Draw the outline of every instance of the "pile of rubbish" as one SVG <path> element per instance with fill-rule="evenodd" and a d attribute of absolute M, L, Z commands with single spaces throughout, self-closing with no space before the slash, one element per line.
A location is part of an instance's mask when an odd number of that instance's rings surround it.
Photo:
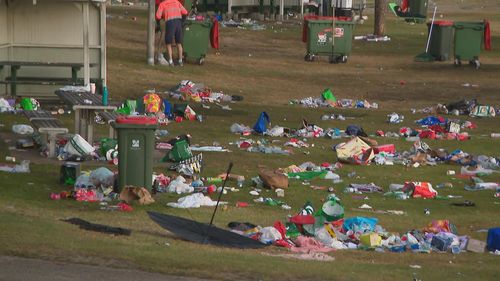
<path fill-rule="evenodd" d="M 378 103 L 371 103 L 366 100 L 341 99 L 336 98 L 331 89 L 325 89 L 320 97 L 310 97 L 304 98 L 300 100 L 290 100 L 288 104 L 299 104 L 305 107 L 317 108 L 318 107 L 330 107 L 351 108 L 355 108 L 378 109 Z"/>
<path fill-rule="evenodd" d="M 266 244 L 271 244 L 288 248 L 294 252 L 328 252 L 343 249 L 353 249 L 374 250 L 380 252 L 403 252 L 410 251 L 420 253 L 428 253 L 432 251 L 441 252 L 450 252 L 457 254 L 463 251 L 484 252 L 486 243 L 463 236 L 459 236 L 455 226 L 447 220 L 439 220 L 431 222 L 428 226 L 418 230 L 414 229 L 401 235 L 388 232 L 380 225 L 377 218 L 367 217 L 358 217 L 344 218 L 344 208 L 339 198 L 332 194 L 327 197 L 320 210 L 315 211 L 311 203 L 307 202 L 304 206 L 296 215 L 288 217 L 287 222 L 276 221 L 272 226 L 262 227 L 247 223 L 232 222 L 228 225 L 233 231 Z"/>
<path fill-rule="evenodd" d="M 162 99 L 156 91 L 152 90 L 148 90 L 146 94 L 141 98 L 137 100 L 126 100 L 115 112 L 125 115 L 142 115 L 153 116 L 157 118 L 160 125 L 167 125 L 170 119 L 178 123 L 184 120 L 188 120 L 192 121 L 197 120 L 202 122 L 203 118 L 201 115 L 197 114 L 189 104 L 185 103 L 173 104 L 166 99 Z M 105 124 L 97 114 L 96 119 L 96 123 Z"/>
<path fill-rule="evenodd" d="M 174 89 L 169 92 L 169 96 L 175 100 L 190 101 L 208 103 L 234 102 L 243 100 L 243 96 L 231 95 L 227 95 L 220 91 L 214 91 L 208 87 L 201 83 L 196 83 L 192 81 L 188 80 L 182 80 Z"/>
<path fill-rule="evenodd" d="M 421 109 L 417 110 L 415 109 L 411 111 L 415 112 L 419 112 L 429 114 L 449 114 L 457 116 L 460 115 L 468 115 L 472 117 L 494 117 L 500 113 L 500 109 L 498 106 L 486 105 L 480 105 L 476 99 L 466 100 L 467 99 L 462 99 L 457 101 L 446 104 L 439 104 Z M 467 83 L 462 86 L 470 87 L 470 84 Z"/>
<path fill-rule="evenodd" d="M 100 210 L 113 211 L 124 211 L 128 212 L 133 211 L 132 203 L 136 202 L 141 205 L 146 205 L 155 202 L 147 188 L 141 187 L 127 186 L 118 192 L 117 181 L 117 174 L 105 167 L 101 167 L 91 171 L 85 171 L 78 174 L 79 170 L 78 164 L 67 161 L 67 166 L 61 167 L 61 183 L 74 187 L 69 191 L 64 191 L 57 193 L 50 193 L 51 200 L 72 199 L 82 202 L 99 202 Z"/>
<path fill-rule="evenodd" d="M 252 128 L 244 124 L 237 123 L 233 123 L 230 128 L 231 133 L 240 134 L 244 136 L 248 136 L 254 134 L 262 136 L 263 135 L 273 137 L 283 137 L 292 138 L 288 144 L 291 146 L 305 146 L 297 143 L 299 142 L 292 139 L 297 138 L 318 138 L 322 137 L 337 138 L 350 136 L 356 134 L 357 130 L 361 134 L 367 136 L 362 129 L 354 125 L 349 125 L 344 132 L 336 128 L 332 128 L 324 129 L 317 125 L 309 123 L 305 118 L 299 128 L 289 128 L 277 125 L 271 128 L 271 120 L 269 116 L 266 112 L 261 112 L 255 124 Z"/>
<path fill-rule="evenodd" d="M 372 163 L 379 165 L 392 165 L 399 164 L 407 166 L 418 167 L 421 165 L 436 165 L 440 163 L 448 163 L 457 164 L 463 166 L 477 166 L 496 169 L 500 162 L 497 158 L 483 155 L 475 156 L 458 149 L 450 152 L 444 149 L 433 149 L 427 144 L 420 140 L 415 141 L 409 151 L 397 152 L 393 143 L 380 145 L 375 140 L 364 137 L 357 136 L 346 142 L 340 143 L 334 147 L 339 161 L 343 163 L 362 165 L 368 165 Z"/>
<path fill-rule="evenodd" d="M 242 29 L 255 30 L 266 30 L 266 25 L 262 24 L 258 24 L 258 22 L 254 20 L 245 18 L 244 18 L 240 20 L 242 21 L 236 21 L 232 19 L 226 20 L 221 22 L 222 27 L 229 27 Z"/>

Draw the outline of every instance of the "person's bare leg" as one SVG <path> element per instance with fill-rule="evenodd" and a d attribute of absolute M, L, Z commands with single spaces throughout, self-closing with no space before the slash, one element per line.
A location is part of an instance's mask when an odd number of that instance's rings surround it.
<path fill-rule="evenodd" d="M 168 55 L 168 62 L 171 64 L 173 64 L 172 53 L 172 45 L 170 44 L 166 44 L 167 51 Z"/>
<path fill-rule="evenodd" d="M 160 65 L 167 65 L 168 63 L 166 59 L 164 57 L 164 53 L 165 49 L 164 44 L 165 46 L 165 41 L 163 40 L 164 36 L 164 29 L 163 29 L 159 32 L 158 32 L 154 35 L 158 36 L 155 38 L 156 40 L 155 44 L 156 48 L 155 53 L 156 53 L 155 58 Z"/>
<path fill-rule="evenodd" d="M 177 48 L 179 57 L 178 61 L 179 63 L 179 65 L 183 65 L 183 49 L 182 44 L 177 44 Z"/>

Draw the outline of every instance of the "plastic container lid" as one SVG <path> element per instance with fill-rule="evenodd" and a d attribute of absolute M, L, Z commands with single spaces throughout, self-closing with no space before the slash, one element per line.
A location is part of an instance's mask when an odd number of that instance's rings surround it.
<path fill-rule="evenodd" d="M 449 20 L 437 20 L 439 21 L 434 21 L 433 25 L 444 26 L 453 26 L 454 24 L 454 22 Z M 428 23 L 429 26 L 432 23 Z"/>
<path fill-rule="evenodd" d="M 157 123 L 157 118 L 155 117 L 141 116 L 121 116 L 116 118 L 116 123 L 121 124 L 129 124 L 148 125 L 156 125 Z"/>

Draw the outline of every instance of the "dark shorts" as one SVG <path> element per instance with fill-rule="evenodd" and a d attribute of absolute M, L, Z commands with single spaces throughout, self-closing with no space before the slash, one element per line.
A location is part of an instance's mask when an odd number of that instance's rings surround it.
<path fill-rule="evenodd" d="M 166 21 L 166 29 L 165 40 L 166 44 L 170 44 L 174 43 L 174 39 L 175 39 L 175 43 L 182 44 L 183 35 L 182 32 L 182 20 L 180 19 L 174 19 L 172 20 Z"/>

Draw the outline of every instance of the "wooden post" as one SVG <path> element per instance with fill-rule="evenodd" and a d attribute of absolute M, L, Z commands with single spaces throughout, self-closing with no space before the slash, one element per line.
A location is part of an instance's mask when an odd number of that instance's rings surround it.
<path fill-rule="evenodd" d="M 86 86 L 90 86 L 90 82 L 89 51 L 89 3 L 88 1 L 83 3 L 83 54 L 84 76 L 84 85 Z"/>
<path fill-rule="evenodd" d="M 147 61 L 148 65 L 154 65 L 154 39 L 155 33 L 154 35 L 155 14 L 155 0 L 149 0 L 148 4 L 149 6 L 148 12 L 147 31 Z"/>
<path fill-rule="evenodd" d="M 374 31 L 374 35 L 381 36 L 383 36 L 385 32 L 385 19 L 387 8 L 387 0 L 375 0 L 375 18 Z"/>

